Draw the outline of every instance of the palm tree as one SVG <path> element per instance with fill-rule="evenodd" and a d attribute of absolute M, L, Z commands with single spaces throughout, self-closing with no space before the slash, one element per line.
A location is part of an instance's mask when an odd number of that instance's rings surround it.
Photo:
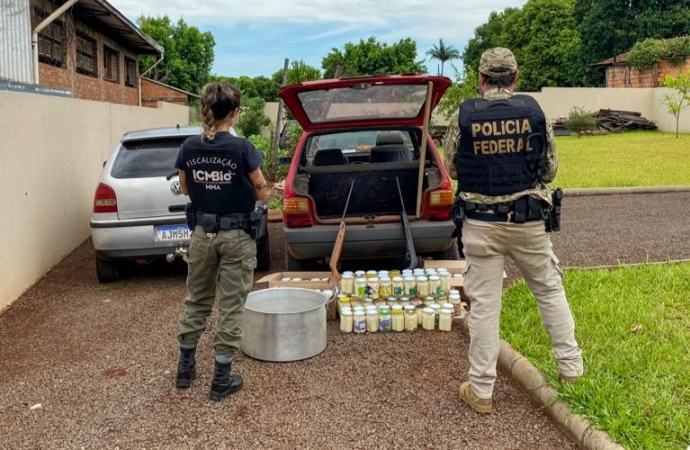
<path fill-rule="evenodd" d="M 452 46 L 445 44 L 443 39 L 440 39 L 438 46 L 434 44 L 432 49 L 426 52 L 433 59 L 438 59 L 441 63 L 441 76 L 443 73 L 444 63 L 447 61 L 460 58 L 460 54 L 458 50 Z"/>

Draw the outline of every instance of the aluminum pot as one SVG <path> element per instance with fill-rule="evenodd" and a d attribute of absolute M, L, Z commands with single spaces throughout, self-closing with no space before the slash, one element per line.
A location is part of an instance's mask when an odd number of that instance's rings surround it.
<path fill-rule="evenodd" d="M 319 291 L 302 288 L 278 287 L 250 292 L 247 297 L 243 314 L 243 326 L 242 351 L 249 357 L 263 361 L 280 362 L 294 361 L 310 358 L 323 352 L 327 345 L 327 305 L 330 296 Z"/>

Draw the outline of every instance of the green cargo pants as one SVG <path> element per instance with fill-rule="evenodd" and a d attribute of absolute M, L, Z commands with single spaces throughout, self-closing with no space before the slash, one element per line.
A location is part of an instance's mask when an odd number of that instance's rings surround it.
<path fill-rule="evenodd" d="M 215 355 L 230 356 L 240 349 L 242 334 L 242 314 L 246 298 L 252 286 L 254 271 L 256 264 L 256 243 L 245 231 L 236 229 L 221 231 L 210 239 L 200 226 L 196 226 L 191 239 L 187 260 L 188 268 L 187 284 L 189 293 L 185 300 L 184 308 L 178 323 L 178 340 L 181 345 L 196 345 L 206 328 L 207 320 L 211 313 L 218 289 L 218 317 L 214 342 Z"/>

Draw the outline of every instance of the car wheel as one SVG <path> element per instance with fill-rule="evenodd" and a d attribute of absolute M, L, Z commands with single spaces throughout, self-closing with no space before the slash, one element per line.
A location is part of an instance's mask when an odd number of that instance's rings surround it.
<path fill-rule="evenodd" d="M 256 271 L 265 271 L 269 270 L 270 264 L 270 248 L 269 237 L 267 233 L 262 243 L 257 245 L 257 262 Z"/>
<path fill-rule="evenodd" d="M 120 268 L 118 263 L 114 261 L 104 260 L 96 257 L 96 269 L 97 275 L 99 282 L 105 283 L 118 281 L 121 277 L 120 272 Z"/>
<path fill-rule="evenodd" d="M 292 257 L 289 253 L 287 249 L 285 249 L 286 261 L 286 271 L 307 271 L 314 270 L 315 266 L 314 262 L 310 260 L 298 260 Z"/>
<path fill-rule="evenodd" d="M 430 255 L 434 260 L 459 260 L 459 253 L 457 243 L 457 239 L 455 238 L 451 241 L 451 246 L 447 250 L 439 252 L 434 253 Z"/>

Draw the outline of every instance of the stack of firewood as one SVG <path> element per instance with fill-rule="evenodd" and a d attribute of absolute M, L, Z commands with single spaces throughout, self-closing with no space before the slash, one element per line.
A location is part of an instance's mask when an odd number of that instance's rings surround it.
<path fill-rule="evenodd" d="M 597 128 L 590 133 L 597 134 L 609 132 L 620 132 L 636 130 L 656 130 L 657 126 L 654 122 L 650 121 L 642 116 L 641 112 L 605 109 L 602 109 L 592 114 L 596 121 Z M 552 126 L 556 134 L 568 134 L 567 124 L 567 117 L 561 117 L 551 122 Z"/>

